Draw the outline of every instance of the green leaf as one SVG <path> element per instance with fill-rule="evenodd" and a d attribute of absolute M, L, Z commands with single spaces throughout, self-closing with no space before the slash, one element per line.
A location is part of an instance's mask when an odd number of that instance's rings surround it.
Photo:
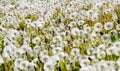
<path fill-rule="evenodd" d="M 24 18 L 27 19 L 31 19 L 32 22 L 37 20 L 38 18 L 38 16 L 37 15 L 33 15 L 29 14 Z"/>
<path fill-rule="evenodd" d="M 79 71 L 79 69 L 75 68 L 71 71 Z"/>
<path fill-rule="evenodd" d="M 19 25 L 22 30 L 24 30 L 26 26 L 25 23 L 24 19 L 23 21 L 21 21 Z"/>
<path fill-rule="evenodd" d="M 4 66 L 3 65 L 4 64 L 0 65 L 0 71 L 4 71 Z"/>
<path fill-rule="evenodd" d="M 59 15 L 55 20 L 56 23 L 61 23 L 61 17 Z"/>
<path fill-rule="evenodd" d="M 31 15 L 31 17 L 30 17 L 32 22 L 37 20 L 38 18 L 38 16 L 36 15 Z"/>
<path fill-rule="evenodd" d="M 115 42 L 116 41 L 115 36 L 112 35 L 110 36 L 111 42 Z"/>
<path fill-rule="evenodd" d="M 50 39 L 45 38 L 45 43 L 50 43 Z"/>
<path fill-rule="evenodd" d="M 120 33 L 118 33 L 118 39 L 120 39 Z"/>
<path fill-rule="evenodd" d="M 68 71 L 66 65 L 67 63 L 64 61 L 60 60 L 60 67 L 62 71 Z"/>

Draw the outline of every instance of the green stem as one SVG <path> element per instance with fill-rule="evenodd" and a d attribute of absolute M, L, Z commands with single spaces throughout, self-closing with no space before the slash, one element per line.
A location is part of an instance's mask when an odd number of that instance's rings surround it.
<path fill-rule="evenodd" d="M 4 60 L 4 63 L 5 71 L 8 71 L 7 64 Z"/>

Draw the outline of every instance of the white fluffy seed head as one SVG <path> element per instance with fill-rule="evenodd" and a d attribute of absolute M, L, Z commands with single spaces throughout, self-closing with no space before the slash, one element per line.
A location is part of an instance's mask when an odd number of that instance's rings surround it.
<path fill-rule="evenodd" d="M 79 29 L 77 28 L 72 28 L 71 33 L 72 36 L 76 36 L 79 35 Z"/>
<path fill-rule="evenodd" d="M 106 49 L 106 45 L 105 44 L 101 44 L 97 47 L 97 51 L 104 51 Z"/>
<path fill-rule="evenodd" d="M 110 40 L 110 36 L 108 34 L 104 34 L 104 36 L 103 34 L 101 38 L 102 42 L 109 42 Z"/>
<path fill-rule="evenodd" d="M 76 56 L 78 56 L 80 54 L 80 50 L 77 48 L 73 48 L 71 51 L 71 55 Z"/>
<path fill-rule="evenodd" d="M 114 26 L 112 22 L 106 22 L 104 25 L 104 29 L 107 30 L 111 30 Z"/>
<path fill-rule="evenodd" d="M 120 30 L 120 24 L 117 24 L 116 26 L 116 30 Z"/>
<path fill-rule="evenodd" d="M 43 62 L 41 63 L 45 63 L 49 61 L 50 57 L 47 55 L 45 55 L 40 58 L 40 60 Z"/>
<path fill-rule="evenodd" d="M 113 47 L 109 47 L 111 48 L 107 48 L 106 51 L 107 55 L 111 55 L 115 53 L 114 52 L 115 48 Z"/>
<path fill-rule="evenodd" d="M 47 71 L 54 71 L 54 66 L 52 62 L 46 62 L 44 65 L 44 70 Z"/>
<path fill-rule="evenodd" d="M 63 51 L 64 50 L 60 47 L 56 47 L 58 48 L 53 48 L 52 51 L 53 54 L 55 55 Z"/>
<path fill-rule="evenodd" d="M 4 63 L 3 58 L 4 57 L 0 56 L 0 65 Z"/>
<path fill-rule="evenodd" d="M 103 28 L 103 25 L 101 23 L 97 23 L 94 25 L 94 29 L 98 29 L 100 32 Z"/>
<path fill-rule="evenodd" d="M 84 59 L 80 61 L 80 65 L 83 67 L 85 67 L 89 66 L 90 62 L 88 59 Z"/>

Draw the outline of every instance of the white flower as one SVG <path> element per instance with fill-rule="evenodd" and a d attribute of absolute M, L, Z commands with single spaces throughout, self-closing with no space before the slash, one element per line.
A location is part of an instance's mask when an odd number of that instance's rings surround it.
<path fill-rule="evenodd" d="M 76 36 L 80 34 L 78 33 L 80 33 L 78 28 L 72 28 L 71 33 L 72 36 Z"/>
<path fill-rule="evenodd" d="M 87 31 L 83 31 L 83 36 L 84 38 L 88 38 L 89 34 Z"/>
<path fill-rule="evenodd" d="M 75 21 L 71 21 L 73 22 L 70 22 L 68 26 L 72 27 L 71 28 L 76 26 L 77 25 Z"/>
<path fill-rule="evenodd" d="M 97 47 L 97 51 L 104 51 L 106 49 L 106 45 L 105 44 L 101 44 Z"/>
<path fill-rule="evenodd" d="M 78 71 L 90 71 L 90 68 L 88 67 L 83 67 Z"/>
<path fill-rule="evenodd" d="M 3 52 L 5 53 L 12 54 L 12 50 L 10 46 L 5 46 Z"/>
<path fill-rule="evenodd" d="M 74 40 L 72 43 L 73 47 L 79 47 L 80 46 L 80 42 L 78 40 Z"/>
<path fill-rule="evenodd" d="M 104 34 L 104 36 L 103 34 L 101 38 L 102 42 L 109 42 L 110 40 L 110 36 L 108 34 Z"/>
<path fill-rule="evenodd" d="M 77 48 L 72 48 L 71 53 L 71 55 L 76 56 L 78 56 L 80 54 L 80 50 Z"/>
<path fill-rule="evenodd" d="M 55 61 L 59 61 L 60 59 L 58 55 L 54 55 L 50 57 L 52 58 L 51 59 Z"/>
<path fill-rule="evenodd" d="M 80 61 L 80 65 L 83 67 L 89 66 L 90 65 L 90 61 L 88 59 L 84 59 Z"/>
<path fill-rule="evenodd" d="M 82 71 L 96 71 L 96 67 L 90 66 L 86 66 L 88 67 L 83 67 L 79 70 Z"/>
<path fill-rule="evenodd" d="M 45 23 L 44 21 L 40 21 L 36 22 L 36 27 L 40 28 L 41 29 L 44 27 Z"/>
<path fill-rule="evenodd" d="M 26 52 L 28 52 L 26 53 L 32 57 L 33 55 L 34 57 L 33 52 L 33 51 L 31 47 L 28 47 Z"/>
<path fill-rule="evenodd" d="M 23 53 L 27 52 L 27 54 L 30 54 L 28 55 L 33 56 L 33 52 L 32 48 L 28 45 L 22 45 L 21 48 L 23 51 Z"/>
<path fill-rule="evenodd" d="M 106 51 L 107 55 L 111 55 L 115 53 L 114 52 L 115 48 L 113 47 L 109 47 L 111 48 L 107 48 Z"/>
<path fill-rule="evenodd" d="M 83 25 L 85 22 L 83 20 L 79 20 L 78 23 L 78 25 Z"/>
<path fill-rule="evenodd" d="M 63 52 L 61 52 L 57 54 L 59 58 L 59 59 L 64 60 L 65 60 L 66 54 Z"/>
<path fill-rule="evenodd" d="M 120 68 L 120 58 L 118 59 L 117 60 L 117 64 Z"/>
<path fill-rule="evenodd" d="M 92 32 L 91 31 L 91 27 L 88 27 L 84 28 L 84 32 L 85 31 L 88 33 Z"/>
<path fill-rule="evenodd" d="M 91 20 L 93 21 L 97 21 L 98 19 L 99 18 L 97 13 L 95 13 L 95 14 L 91 16 Z"/>
<path fill-rule="evenodd" d="M 91 33 L 93 34 L 90 34 L 90 39 L 91 41 L 95 41 L 98 37 L 95 33 Z"/>
<path fill-rule="evenodd" d="M 74 12 L 70 14 L 70 19 L 76 19 L 78 17 L 78 13 L 76 12 Z"/>
<path fill-rule="evenodd" d="M 58 36 L 53 37 L 53 41 L 52 39 L 53 42 L 62 41 L 62 37 L 58 35 Z"/>
<path fill-rule="evenodd" d="M 6 32 L 8 30 L 0 25 L 0 30 L 3 30 L 1 31 Z"/>
<path fill-rule="evenodd" d="M 116 30 L 112 30 L 111 29 L 110 34 L 115 36 L 116 34 L 117 36 L 117 31 Z"/>
<path fill-rule="evenodd" d="M 95 12 L 92 10 L 88 10 L 86 13 L 87 17 L 93 16 L 91 15 Z"/>
<path fill-rule="evenodd" d="M 120 56 L 120 48 L 115 48 L 114 53 L 116 56 Z"/>
<path fill-rule="evenodd" d="M 98 59 L 94 56 L 92 55 L 91 57 L 90 55 L 88 59 L 91 61 L 92 61 L 92 64 L 96 63 L 97 61 L 98 63 Z M 91 59 L 91 60 L 90 60 L 90 59 Z"/>
<path fill-rule="evenodd" d="M 23 56 L 21 55 L 25 52 L 21 50 L 23 49 L 17 48 L 18 49 L 14 52 L 17 56 L 18 57 Z"/>
<path fill-rule="evenodd" d="M 30 37 L 24 37 L 23 42 L 23 44 L 29 44 L 30 42 Z"/>
<path fill-rule="evenodd" d="M 106 71 L 108 67 L 107 63 L 105 63 L 107 62 L 103 60 L 99 62 L 97 66 L 97 70 L 100 71 Z"/>
<path fill-rule="evenodd" d="M 40 41 L 40 37 L 36 37 L 31 41 L 35 44 L 38 44 Z"/>
<path fill-rule="evenodd" d="M 33 67 L 36 67 L 36 64 L 34 63 L 28 63 L 27 66 L 27 70 L 30 71 L 34 71 L 36 69 Z"/>
<path fill-rule="evenodd" d="M 95 31 L 97 28 L 100 32 L 103 28 L 103 25 L 100 23 L 96 23 L 94 26 Z"/>
<path fill-rule="evenodd" d="M 110 30 L 114 27 L 113 22 L 106 22 L 104 25 L 104 29 L 106 30 Z"/>
<path fill-rule="evenodd" d="M 0 56 L 0 65 L 4 63 L 3 58 L 4 57 Z"/>
<path fill-rule="evenodd" d="M 113 66 L 109 66 L 111 67 L 108 67 L 107 71 L 116 71 L 116 68 Z"/>
<path fill-rule="evenodd" d="M 98 51 L 94 50 L 92 53 L 92 56 L 93 54 L 96 58 L 97 57 Z"/>
<path fill-rule="evenodd" d="M 48 62 L 50 58 L 48 55 L 45 55 L 41 57 L 40 60 L 44 63 Z"/>
<path fill-rule="evenodd" d="M 44 51 L 41 51 L 39 56 L 41 57 L 45 55 L 48 55 L 48 51 L 46 50 L 42 50 Z"/>
<path fill-rule="evenodd" d="M 36 66 L 39 67 L 39 62 L 42 62 L 42 68 L 39 70 L 44 69 L 44 71 L 55 71 L 53 70 L 59 71 L 60 64 L 59 61 L 62 60 L 66 62 L 66 66 L 68 70 L 68 71 L 73 70 L 76 66 L 76 62 L 78 62 L 78 65 L 79 71 L 120 71 L 120 44 L 119 39 L 120 29 L 120 25 L 118 21 L 117 13 L 113 10 L 119 9 L 120 0 L 21 0 L 23 1 L 16 0 L 10 1 L 12 0 L 1 0 L 0 3 L 0 55 L 1 53 L 0 60 L 0 65 L 5 65 L 2 63 L 8 63 L 12 61 L 13 65 L 15 65 L 11 68 L 15 71 L 34 71 L 37 69 Z M 90 44 L 90 48 L 82 48 L 80 49 L 79 47 L 81 43 L 86 43 Z M 115 60 L 111 61 L 111 58 L 106 59 L 107 56 L 113 56 Z M 111 42 L 112 38 L 110 37 L 115 36 L 116 41 L 115 42 Z M 21 30 L 21 26 L 22 27 L 26 28 Z M 47 38 L 48 39 L 48 43 L 46 43 Z M 8 69 L 10 65 L 7 64 Z M 110 15 L 112 20 L 109 19 Z M 24 23 L 20 21 L 24 21 L 26 23 Z M 83 54 L 79 54 L 83 51 Z M 97 43 L 97 39 L 98 41 L 99 39 L 98 44 Z M 33 16 L 37 16 L 36 18 Z M 104 17 L 103 19 L 102 21 L 102 17 Z M 23 23 L 22 25 L 19 23 Z M 33 42 L 33 46 L 31 45 Z"/>
<path fill-rule="evenodd" d="M 38 58 L 34 58 L 31 62 L 34 63 L 38 62 L 40 60 Z"/>
<path fill-rule="evenodd" d="M 32 49 L 35 51 L 40 51 L 41 47 L 37 45 Z"/>
<path fill-rule="evenodd" d="M 64 50 L 60 47 L 56 47 L 58 48 L 53 48 L 52 51 L 53 54 L 55 55 L 63 51 Z"/>
<path fill-rule="evenodd" d="M 79 30 L 79 34 L 82 38 L 84 31 L 83 30 Z"/>
<path fill-rule="evenodd" d="M 87 55 L 91 55 L 94 49 L 95 48 L 90 47 L 92 48 L 88 48 L 87 51 Z"/>
<path fill-rule="evenodd" d="M 69 70 L 70 70 L 71 67 L 70 64 L 67 64 L 66 66 L 68 71 Z"/>
<path fill-rule="evenodd" d="M 102 51 L 98 53 L 97 56 L 97 57 L 101 59 L 101 58 L 105 58 L 106 56 L 106 55 L 105 51 Z"/>
<path fill-rule="evenodd" d="M 59 47 L 65 47 L 69 44 L 68 43 L 67 41 L 63 41 L 61 46 Z"/>
<path fill-rule="evenodd" d="M 112 13 L 110 12 L 113 10 L 109 9 L 106 9 L 105 11 L 104 9 L 104 14 Z"/>
<path fill-rule="evenodd" d="M 83 26 L 83 30 L 84 29 L 90 26 L 87 24 L 85 24 L 81 26 Z"/>
<path fill-rule="evenodd" d="M 66 39 L 66 32 L 61 32 L 60 35 L 63 39 Z M 52 36 L 51 35 L 51 37 L 52 37 Z"/>
<path fill-rule="evenodd" d="M 4 37 L 3 42 L 4 45 L 7 46 L 12 44 L 12 42 L 6 37 Z"/>
<path fill-rule="evenodd" d="M 19 67 L 21 70 L 26 70 L 27 68 L 27 66 L 29 62 L 25 60 L 24 60 L 20 62 Z"/>
<path fill-rule="evenodd" d="M 47 71 L 54 71 L 54 67 L 53 63 L 49 61 L 50 62 L 46 62 L 44 65 L 44 70 Z"/>
<path fill-rule="evenodd" d="M 119 71 L 120 71 L 120 66 L 118 70 Z"/>
<path fill-rule="evenodd" d="M 116 30 L 120 30 L 120 24 L 117 24 L 116 26 Z"/>
<path fill-rule="evenodd" d="M 24 59 L 20 58 L 19 59 L 15 59 L 14 64 L 15 66 L 19 65 L 23 60 L 24 62 Z"/>
<path fill-rule="evenodd" d="M 100 36 L 100 30 L 98 29 L 94 29 L 93 28 L 92 33 L 94 33 L 98 36 Z"/>
<path fill-rule="evenodd" d="M 14 66 L 14 69 L 12 70 L 16 71 L 20 71 L 20 68 L 18 66 Z"/>
<path fill-rule="evenodd" d="M 114 43 L 113 42 L 113 46 L 118 47 L 116 48 L 120 48 L 120 42 L 118 41 Z"/>
<path fill-rule="evenodd" d="M 102 7 L 102 3 L 101 2 L 97 2 L 98 1 L 100 0 L 95 1 L 98 3 L 94 4 L 96 5 L 92 8 L 97 9 L 98 9 Z"/>
<path fill-rule="evenodd" d="M 75 62 L 76 57 L 72 56 L 71 57 L 70 55 L 69 60 L 71 63 L 74 62 Z"/>

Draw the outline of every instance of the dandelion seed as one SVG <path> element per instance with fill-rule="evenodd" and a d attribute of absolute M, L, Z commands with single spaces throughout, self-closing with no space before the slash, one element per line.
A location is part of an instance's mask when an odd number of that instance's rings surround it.
<path fill-rule="evenodd" d="M 107 30 L 111 30 L 113 27 L 113 23 L 111 22 L 106 22 L 104 26 L 104 29 Z"/>
<path fill-rule="evenodd" d="M 107 54 L 110 55 L 114 54 L 114 52 L 115 48 L 113 47 L 109 47 L 111 48 L 107 48 L 106 51 Z"/>
<path fill-rule="evenodd" d="M 97 23 L 94 25 L 94 29 L 98 29 L 100 32 L 103 28 L 103 25 L 101 23 Z"/>
<path fill-rule="evenodd" d="M 108 34 L 104 34 L 104 36 L 103 34 L 101 38 L 102 42 L 109 42 L 110 40 L 110 38 Z"/>
<path fill-rule="evenodd" d="M 84 60 L 80 61 L 80 65 L 83 67 L 85 67 L 89 66 L 90 62 L 88 59 L 82 59 Z"/>
<path fill-rule="evenodd" d="M 44 70 L 47 71 L 54 71 L 54 64 L 53 66 L 52 62 L 48 62 L 44 64 Z"/>
<path fill-rule="evenodd" d="M 0 56 L 0 65 L 4 63 L 3 58 L 4 57 Z"/>
<path fill-rule="evenodd" d="M 116 30 L 120 30 L 120 24 L 117 24 L 116 26 Z"/>
<path fill-rule="evenodd" d="M 71 51 L 71 55 L 76 56 L 77 56 L 81 53 L 80 52 L 78 48 L 73 48 Z"/>

